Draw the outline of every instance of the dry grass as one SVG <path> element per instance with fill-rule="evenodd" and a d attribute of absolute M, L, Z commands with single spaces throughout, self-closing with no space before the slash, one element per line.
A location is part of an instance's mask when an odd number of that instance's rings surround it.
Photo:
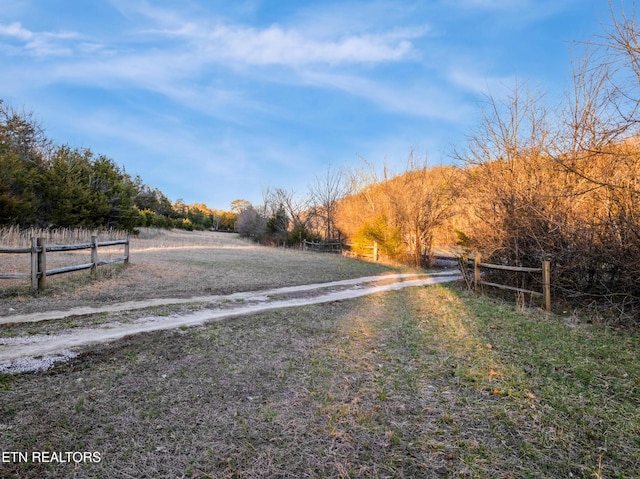
<path fill-rule="evenodd" d="M 2 226 L 0 229 L 0 245 L 8 247 L 29 247 L 31 243 L 31 238 L 45 238 L 48 244 L 70 244 L 88 242 L 93 235 L 98 236 L 102 241 L 120 239 L 126 238 L 127 232 L 114 229 L 93 229 L 91 230 L 83 228 L 55 228 L 51 229 L 39 228 L 20 228 L 13 226 Z"/>
<path fill-rule="evenodd" d="M 111 267 L 101 267 L 96 277 L 92 279 L 87 271 L 49 277 L 47 290 L 38 294 L 31 292 L 29 282 L 4 280 L 0 284 L 0 299 L 7 307 L 0 307 L 0 315 L 7 314 L 10 307 L 14 313 L 26 313 L 51 309 L 65 309 L 80 305 L 96 305 L 115 302 L 163 297 L 187 297 L 248 291 L 350 278 L 394 270 L 389 267 L 331 255 L 323 255 L 264 247 L 226 233 L 144 230 L 139 237 L 131 237 L 130 264 L 126 267 L 119 263 Z M 51 253 L 47 255 L 48 268 L 90 262 L 89 250 L 75 253 Z M 22 268 L 28 273 L 29 255 L 4 255 L 0 256 L 0 269 L 10 268 L 14 273 L 21 270 L 8 264 L 9 258 L 22 262 Z M 121 247 L 100 248 L 98 257 L 106 259 L 123 255 Z"/>
<path fill-rule="evenodd" d="M 472 297 L 455 288 L 438 286 L 394 292 L 356 300 L 254 315 L 192 329 L 142 335 L 102 348 L 46 373 L 4 377 L 4 392 L 0 394 L 1 450 L 99 451 L 103 460 L 98 464 L 3 464 L 5 472 L 22 478 L 59 477 L 329 478 L 479 478 L 638 477 L 640 473 L 640 414 L 638 410 L 639 337 L 585 326 L 570 326 L 539 313 L 522 313 L 512 307 Z"/>
<path fill-rule="evenodd" d="M 413 288 L 354 300 L 257 314 L 193 328 L 140 335 L 98 348 L 48 372 L 0 377 L 0 451 L 98 451 L 103 461 L 96 464 L 0 463 L 0 477 L 39 478 L 299 478 L 640 478 L 640 338 L 637 334 L 584 324 L 574 317 L 569 324 L 555 317 L 471 296 L 456 287 Z M 334 257 L 265 250 L 229 237 L 231 242 L 213 249 L 206 234 L 197 248 L 181 243 L 181 236 L 164 237 L 165 271 L 194 289 L 200 283 L 178 275 L 180 261 L 201 272 L 215 264 L 226 264 L 227 287 L 243 287 L 238 270 L 257 277 L 246 278 L 249 286 L 310 279 L 304 262 L 326 261 L 319 276 L 354 274 L 371 268 Z M 142 257 L 162 261 L 159 251 L 139 240 L 136 266 L 116 272 L 119 281 L 147 264 Z M 80 297 L 100 297 L 92 288 L 104 290 L 112 279 L 108 278 L 73 288 Z M 162 278 L 156 283 L 176 292 L 179 287 Z M 210 262 L 197 266 L 203 259 L 200 249 L 210 252 Z M 261 269 L 279 265 L 275 272 L 262 276 Z M 55 294 L 64 298 L 64 287 Z"/>

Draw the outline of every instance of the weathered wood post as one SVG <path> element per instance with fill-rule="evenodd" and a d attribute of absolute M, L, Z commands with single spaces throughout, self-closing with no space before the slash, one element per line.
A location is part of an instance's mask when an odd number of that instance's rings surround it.
<path fill-rule="evenodd" d="M 475 255 L 474 266 L 474 286 L 475 292 L 476 294 L 480 294 L 481 290 L 481 280 L 480 269 L 481 257 L 480 253 Z"/>
<path fill-rule="evenodd" d="M 127 235 L 126 240 L 124 254 L 125 258 L 124 262 L 126 266 L 129 262 L 130 246 L 130 237 L 131 236 Z"/>
<path fill-rule="evenodd" d="M 459 267 L 466 285 L 468 290 L 471 291 L 471 283 L 469 275 L 469 269 L 468 265 L 469 257 L 466 253 L 458 258 Z"/>
<path fill-rule="evenodd" d="M 46 263 L 46 239 L 39 237 L 36 244 L 38 248 L 37 257 L 37 276 L 38 274 L 37 289 L 40 290 L 45 289 L 46 285 L 46 270 L 47 272 Z"/>
<path fill-rule="evenodd" d="M 550 260 L 545 260 L 542 264 L 543 293 L 545 306 L 545 310 L 549 312 L 551 311 L 551 292 L 550 269 Z"/>
<path fill-rule="evenodd" d="M 374 241 L 373 248 L 373 258 L 374 262 L 377 262 L 378 260 L 378 245 L 377 241 Z"/>
<path fill-rule="evenodd" d="M 38 247 L 37 238 L 31 237 L 31 283 L 33 291 L 38 289 Z"/>
<path fill-rule="evenodd" d="M 98 263 L 98 245 L 97 236 L 93 235 L 92 237 L 91 235 L 91 264 L 92 262 L 91 273 L 95 274 L 97 269 Z"/>

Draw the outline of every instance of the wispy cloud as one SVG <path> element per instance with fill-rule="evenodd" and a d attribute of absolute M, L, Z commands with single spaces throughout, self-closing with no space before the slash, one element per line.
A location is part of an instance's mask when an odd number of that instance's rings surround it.
<path fill-rule="evenodd" d="M 211 12 L 205 16 L 185 9 L 177 10 L 154 6 L 146 2 L 116 2 L 123 14 L 129 16 L 139 16 L 149 27 L 138 32 L 142 35 L 161 36 L 170 41 L 183 41 L 209 61 L 237 62 L 248 65 L 274 65 L 297 66 L 308 64 L 320 64 L 339 65 L 365 63 L 370 64 L 403 61 L 415 53 L 413 40 L 422 37 L 429 32 L 429 27 L 423 24 L 415 25 L 405 20 L 390 28 L 389 15 L 394 11 L 390 2 L 373 2 L 364 9 L 359 5 L 342 2 L 337 6 L 322 4 L 322 8 L 305 6 L 289 18 L 282 18 L 276 23 L 260 27 L 224 18 Z M 379 18 L 380 28 L 372 24 L 373 11 Z"/>
<path fill-rule="evenodd" d="M 22 26 L 21 22 L 15 22 L 8 24 L 0 24 L 0 36 L 15 40 L 11 45 L 0 43 L 0 47 L 16 53 L 27 54 L 37 56 L 51 56 L 70 55 L 73 49 L 65 44 L 67 40 L 77 39 L 80 36 L 74 32 L 63 31 L 59 32 L 34 32 Z"/>
<path fill-rule="evenodd" d="M 18 23 L 7 25 L 1 30 L 44 54 L 65 53 L 54 40 L 77 39 L 72 57 L 47 69 L 46 81 L 52 84 L 58 82 L 106 88 L 138 88 L 161 94 L 186 107 L 239 121 L 237 110 L 266 112 L 269 108 L 251 93 L 232 88 L 233 82 L 219 83 L 215 79 L 242 77 L 244 82 L 256 81 L 262 84 L 298 85 L 335 89 L 369 100 L 375 105 L 391 111 L 424 115 L 448 116 L 448 108 L 440 108 L 442 95 L 430 95 L 432 99 L 428 104 L 416 100 L 415 93 L 398 90 L 380 81 L 368 78 L 371 68 L 419 62 L 419 53 L 414 44 L 430 32 L 428 25 L 396 25 L 371 31 L 345 32 L 316 28 L 312 33 L 305 30 L 304 23 L 259 27 L 208 17 L 200 19 L 178 11 L 152 7 L 146 3 L 122 5 L 126 16 L 138 15 L 144 18 L 143 27 L 128 32 L 112 44 L 105 39 L 66 33 L 33 33 Z M 277 108 L 272 108 L 271 114 L 277 114 Z M 158 40 L 162 45 L 161 49 L 156 47 Z"/>
<path fill-rule="evenodd" d="M 312 64 L 340 65 L 365 63 L 372 64 L 408 60 L 414 52 L 412 40 L 421 37 L 429 30 L 425 27 L 395 28 L 380 32 L 351 34 L 343 32 L 327 36 L 312 35 L 303 29 L 275 24 L 261 28 L 235 23 L 218 21 L 214 23 L 173 17 L 173 25 L 168 28 L 146 31 L 150 34 L 161 35 L 168 39 L 180 40 L 197 49 L 198 54 L 209 61 L 235 62 L 248 65 L 271 65 L 298 66 Z M 167 14 L 162 15 L 155 13 L 154 18 L 168 18 Z"/>
<path fill-rule="evenodd" d="M 33 33 L 26 29 L 22 27 L 21 23 L 17 22 L 12 22 L 14 23 L 4 25 L 0 24 L 0 35 L 6 36 L 13 37 L 20 40 L 27 41 L 33 37 Z"/>
<path fill-rule="evenodd" d="M 210 58 L 228 60 L 257 65 L 283 65 L 296 66 L 308 64 L 323 63 L 332 65 L 350 63 L 374 63 L 400 61 L 407 58 L 412 53 L 412 45 L 409 40 L 386 35 L 369 35 L 353 36 L 327 41 L 319 41 L 305 36 L 302 32 L 284 29 L 278 26 L 272 26 L 262 30 L 240 26 L 220 25 L 200 37 Z"/>
<path fill-rule="evenodd" d="M 429 117 L 449 121 L 459 120 L 466 110 L 454 96 L 439 89 L 432 84 L 410 85 L 405 85 L 401 88 L 363 77 L 347 74 L 316 71 L 307 71 L 301 74 L 303 81 L 313 85 L 336 89 L 372 102 L 384 110 L 396 113 L 413 115 L 419 117 Z"/>
<path fill-rule="evenodd" d="M 250 90 L 233 87 L 233 77 L 260 84 L 289 85 L 336 90 L 367 101 L 384 111 L 455 122 L 467 113 L 460 96 L 443 90 L 441 82 L 447 80 L 443 72 L 432 75 L 440 78 L 440 83 L 433 78 L 421 84 L 406 83 L 388 71 L 379 76 L 371 75 L 372 69 L 386 69 L 420 64 L 424 60 L 424 42 L 429 40 L 431 26 L 406 17 L 408 10 L 396 14 L 390 2 L 374 2 L 371 9 L 361 15 L 367 19 L 361 23 L 353 16 L 361 5 L 347 3 L 321 10 L 312 7 L 279 24 L 260 27 L 209 16 L 199 18 L 192 13 L 153 6 L 146 2 L 125 2 L 118 5 L 129 23 L 133 17 L 138 28 L 126 32 L 116 41 L 68 32 L 32 32 L 19 23 L 0 25 L 0 34 L 19 40 L 26 48 L 43 55 L 68 54 L 68 60 L 48 67 L 42 81 L 121 89 L 135 88 L 161 95 L 182 106 L 211 116 L 242 123 L 242 116 L 256 111 L 268 116 L 278 115 L 278 106 L 266 103 Z M 483 90 L 471 74 L 459 68 L 448 80 L 463 91 L 476 93 Z M 331 18 L 355 18 L 351 25 L 341 21 L 342 29 L 337 29 Z M 385 15 L 388 11 L 394 18 L 399 23 L 391 25 Z M 318 21 L 313 28 L 308 28 L 312 17 Z M 435 74 L 439 65 L 428 65 Z"/>

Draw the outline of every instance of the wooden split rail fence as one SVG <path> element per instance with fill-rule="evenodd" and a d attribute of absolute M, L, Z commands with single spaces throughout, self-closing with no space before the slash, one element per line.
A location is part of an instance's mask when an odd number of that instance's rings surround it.
<path fill-rule="evenodd" d="M 480 255 L 476 255 L 473 262 L 474 268 L 473 283 L 476 294 L 481 293 L 482 286 L 486 286 L 529 294 L 534 296 L 543 298 L 544 308 L 547 311 L 551 311 L 551 292 L 550 269 L 550 261 L 544 260 L 540 268 L 511 266 L 486 263 L 482 263 Z M 537 273 L 542 275 L 542 292 L 529 290 L 522 288 L 509 285 L 500 284 L 482 280 L 481 268 L 526 273 Z M 462 258 L 461 263 L 465 277 L 467 276 L 464 268 L 469 262 L 467 258 Z"/>
<path fill-rule="evenodd" d="M 43 290 L 46 286 L 46 278 L 49 276 L 87 269 L 96 270 L 98 266 L 120 262 L 129 263 L 129 239 L 98 242 L 96 236 L 92 236 L 90 243 L 70 245 L 53 245 L 47 246 L 45 238 L 32 238 L 30 247 L 0 247 L 0 253 L 7 253 L 11 254 L 22 253 L 31 254 L 31 273 L 24 273 L 0 272 L 0 279 L 30 279 L 33 290 Z M 47 270 L 47 253 L 80 250 L 91 249 L 91 262 L 82 264 L 63 267 Z M 98 248 L 124 244 L 124 256 L 102 261 L 98 259 Z"/>
<path fill-rule="evenodd" d="M 306 251 L 325 252 L 330 253 L 334 253 L 341 254 L 343 249 L 343 244 L 340 242 L 312 242 L 304 240 L 303 243 L 303 249 Z"/>

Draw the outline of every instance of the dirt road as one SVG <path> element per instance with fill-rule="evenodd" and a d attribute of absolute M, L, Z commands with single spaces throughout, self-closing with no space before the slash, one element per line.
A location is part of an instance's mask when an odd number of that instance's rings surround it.
<path fill-rule="evenodd" d="M 13 373 L 47 369 L 57 362 L 68 360 L 87 350 L 94 344 L 118 340 L 123 337 L 146 332 L 195 326 L 225 318 L 250 314 L 270 310 L 281 309 L 351 299 L 382 292 L 454 281 L 461 278 L 457 269 L 429 274 L 389 274 L 322 283 L 286 287 L 262 291 L 236 293 L 228 295 L 204 296 L 189 298 L 159 298 L 143 301 L 133 301 L 100 307 L 81 307 L 63 311 L 51 311 L 0 318 L 0 324 L 37 322 L 61 319 L 82 315 L 95 315 L 170 305 L 199 305 L 197 311 L 186 310 L 163 316 L 147 316 L 128 322 L 112 321 L 87 328 L 62 329 L 52 334 L 28 335 L 0 338 L 0 372 Z"/>

